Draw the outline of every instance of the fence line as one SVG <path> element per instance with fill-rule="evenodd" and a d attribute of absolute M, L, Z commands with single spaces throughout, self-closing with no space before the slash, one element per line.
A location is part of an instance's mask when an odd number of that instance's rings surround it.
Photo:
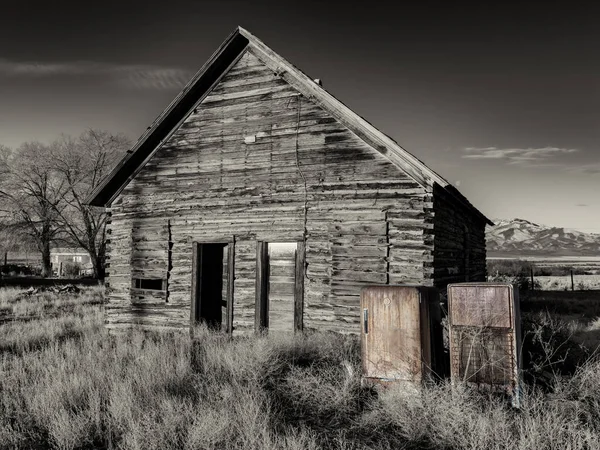
<path fill-rule="evenodd" d="M 507 260 L 505 264 L 491 258 L 488 262 L 488 281 L 506 280 L 508 279 L 519 285 L 521 290 L 535 290 L 539 289 L 546 290 L 579 290 L 600 289 L 600 265 L 591 264 L 582 266 L 558 265 L 549 265 L 543 264 L 539 266 L 526 260 Z M 546 285 L 550 281 L 550 286 Z M 578 281 L 577 287 L 575 281 Z"/>

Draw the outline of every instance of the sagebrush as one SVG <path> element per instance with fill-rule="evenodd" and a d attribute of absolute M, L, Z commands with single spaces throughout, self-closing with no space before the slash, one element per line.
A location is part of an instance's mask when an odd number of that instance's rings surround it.
<path fill-rule="evenodd" d="M 398 387 L 379 391 L 360 383 L 359 345 L 356 337 L 316 333 L 310 334 L 228 338 L 204 329 L 196 330 L 197 340 L 192 343 L 187 335 L 147 334 L 136 331 L 113 337 L 104 330 L 100 289 L 87 290 L 81 295 L 21 297 L 16 289 L 0 294 L 0 305 L 6 320 L 0 329 L 2 359 L 0 365 L 0 448 L 233 449 L 390 449 L 394 448 L 495 449 L 600 449 L 600 365 L 591 354 L 566 377 L 557 376 L 546 393 L 532 387 L 525 389 L 522 410 L 513 410 L 506 402 L 460 385 L 432 384 L 416 396 Z"/>

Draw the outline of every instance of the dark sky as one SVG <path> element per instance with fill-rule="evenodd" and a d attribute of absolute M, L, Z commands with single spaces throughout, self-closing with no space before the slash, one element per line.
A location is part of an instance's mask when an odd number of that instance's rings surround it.
<path fill-rule="evenodd" d="M 51 141 L 61 133 L 77 134 L 89 126 L 124 132 L 135 140 L 234 28 L 240 24 L 310 76 L 322 79 L 326 89 L 453 183 L 490 218 L 520 217 L 547 224 L 600 232 L 600 44 L 599 11 L 571 2 L 482 2 L 479 6 L 449 2 L 331 2 L 169 1 L 156 6 L 150 1 L 67 2 L 23 1 L 3 2 L 0 20 L 0 142 L 14 147 L 27 140 Z"/>

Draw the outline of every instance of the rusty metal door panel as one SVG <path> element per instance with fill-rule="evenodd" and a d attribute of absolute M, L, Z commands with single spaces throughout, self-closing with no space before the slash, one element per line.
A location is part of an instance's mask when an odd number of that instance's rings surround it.
<path fill-rule="evenodd" d="M 484 326 L 506 328 L 510 328 L 513 321 L 513 309 L 510 304 L 512 297 L 511 293 L 512 285 L 456 284 L 452 286 L 452 324 L 459 326 Z"/>
<path fill-rule="evenodd" d="M 374 379 L 421 382 L 424 374 L 432 370 L 432 341 L 439 338 L 431 338 L 430 314 L 430 297 L 422 294 L 422 287 L 406 286 L 371 286 L 363 289 L 361 295 L 362 330 L 361 337 L 363 377 Z M 439 308 L 439 301 L 436 305 L 437 296 L 431 296 L 433 308 Z"/>

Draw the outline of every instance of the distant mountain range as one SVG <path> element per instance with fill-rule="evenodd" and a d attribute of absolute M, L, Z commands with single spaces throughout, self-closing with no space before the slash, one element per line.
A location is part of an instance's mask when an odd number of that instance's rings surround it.
<path fill-rule="evenodd" d="M 600 234 L 585 233 L 575 230 L 541 225 L 525 220 L 516 218 L 511 220 L 498 219 L 494 220 L 495 226 L 487 228 L 486 235 L 488 256 L 600 256 Z"/>

